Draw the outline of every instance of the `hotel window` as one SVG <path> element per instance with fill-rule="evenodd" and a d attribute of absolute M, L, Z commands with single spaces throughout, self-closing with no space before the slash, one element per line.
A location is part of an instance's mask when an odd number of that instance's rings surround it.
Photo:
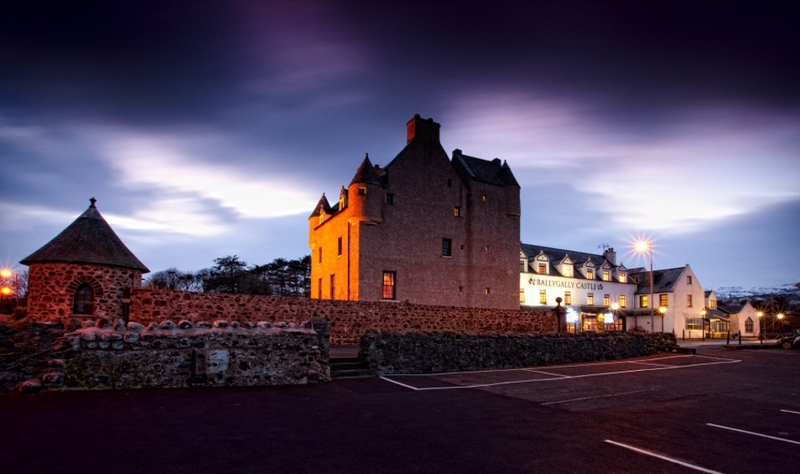
<path fill-rule="evenodd" d="M 605 281 L 609 281 L 610 277 L 610 274 L 608 270 L 603 270 L 602 275 L 602 280 Z"/>
<path fill-rule="evenodd" d="M 540 274 L 546 274 L 547 272 L 547 265 L 544 263 L 538 263 L 538 268 L 537 272 Z"/>
<path fill-rule="evenodd" d="M 690 294 L 688 295 L 687 296 L 687 307 L 690 307 L 690 309 L 693 305 L 692 295 Z"/>
<path fill-rule="evenodd" d="M 686 283 L 691 285 L 692 283 L 692 276 L 690 275 L 688 275 L 686 279 L 687 280 Z"/>
<path fill-rule="evenodd" d="M 696 318 L 687 318 L 686 321 L 686 329 L 689 330 L 699 330 L 703 329 L 703 320 L 704 319 L 695 317 Z"/>
<path fill-rule="evenodd" d="M 539 303 L 542 304 L 546 304 L 547 302 L 546 294 L 546 290 L 540 290 L 539 295 Z"/>
<path fill-rule="evenodd" d="M 525 292 L 524 288 L 520 288 L 520 303 L 523 304 L 525 303 Z"/>
<path fill-rule="evenodd" d="M 626 308 L 626 296 L 624 295 L 620 295 L 619 300 L 619 304 L 620 308 Z"/>
<path fill-rule="evenodd" d="M 591 269 L 587 269 L 586 273 L 586 277 L 587 279 L 594 280 L 594 271 Z"/>
<path fill-rule="evenodd" d="M 443 238 L 442 241 L 442 256 L 447 257 L 453 256 L 452 255 L 452 240 L 448 238 Z"/>
<path fill-rule="evenodd" d="M 387 193 L 385 196 L 385 204 L 389 205 L 393 205 L 394 201 L 393 196 L 394 198 L 394 194 L 392 193 Z"/>
<path fill-rule="evenodd" d="M 754 322 L 752 318 L 748 317 L 746 321 L 745 322 L 745 331 L 751 334 L 754 330 Z"/>
<path fill-rule="evenodd" d="M 342 255 L 342 237 L 339 237 L 337 243 L 337 255 L 340 256 Z"/>
<path fill-rule="evenodd" d="M 569 291 L 565 291 L 564 298 L 564 304 L 567 305 L 571 305 L 572 303 L 571 292 Z"/>
<path fill-rule="evenodd" d="M 335 274 L 331 274 L 330 277 L 330 298 L 331 300 L 335 299 Z"/>
<path fill-rule="evenodd" d="M 588 293 L 587 298 L 587 305 L 594 305 L 594 298 L 593 293 Z"/>
<path fill-rule="evenodd" d="M 662 307 L 668 307 L 668 295 L 666 294 L 660 294 L 659 297 L 659 306 Z"/>
<path fill-rule="evenodd" d="M 716 309 L 717 307 L 717 301 L 714 299 L 709 299 L 708 304 L 709 309 Z"/>
<path fill-rule="evenodd" d="M 396 272 L 390 271 L 383 271 L 383 277 L 382 298 L 392 300 L 396 299 Z"/>
<path fill-rule="evenodd" d="M 608 294 L 604 294 L 603 299 L 603 306 L 609 306 L 610 304 L 610 295 Z"/>
<path fill-rule="evenodd" d="M 639 300 L 639 307 L 642 308 L 648 308 L 649 306 L 649 300 L 648 295 L 640 295 Z"/>
<path fill-rule="evenodd" d="M 456 206 L 454 207 L 453 216 L 456 217 L 461 217 L 461 208 L 460 206 Z"/>
<path fill-rule="evenodd" d="M 563 265 L 562 268 L 562 273 L 564 277 L 573 277 L 573 266 L 571 265 Z"/>
<path fill-rule="evenodd" d="M 626 283 L 627 279 L 626 277 L 626 273 L 619 273 L 619 282 L 622 283 Z"/>
<path fill-rule="evenodd" d="M 75 291 L 73 302 L 73 314 L 93 314 L 93 291 L 91 287 L 88 283 L 81 283 Z"/>

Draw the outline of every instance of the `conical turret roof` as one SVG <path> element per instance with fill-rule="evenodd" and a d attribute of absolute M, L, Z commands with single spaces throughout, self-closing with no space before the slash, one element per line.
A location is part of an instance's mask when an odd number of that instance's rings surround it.
<path fill-rule="evenodd" d="M 54 263 L 95 264 L 134 269 L 146 273 L 150 270 L 129 250 L 105 220 L 95 206 L 96 200 L 91 198 L 89 208 L 57 236 L 38 250 L 20 262 L 25 265 L 33 263 Z"/>
<path fill-rule="evenodd" d="M 355 184 L 366 184 L 383 185 L 376 171 L 367 154 L 357 170 L 353 179 L 351 180 L 350 185 Z"/>

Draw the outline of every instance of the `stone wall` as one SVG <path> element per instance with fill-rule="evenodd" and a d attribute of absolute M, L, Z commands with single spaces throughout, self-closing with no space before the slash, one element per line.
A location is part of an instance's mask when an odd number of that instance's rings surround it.
<path fill-rule="evenodd" d="M 244 386 L 301 384 L 330 381 L 328 334 L 329 326 L 324 320 L 316 319 L 303 325 L 280 323 L 275 325 L 266 322 L 243 324 L 221 321 L 194 324 L 184 320 L 177 324 L 167 321 L 147 327 L 133 321 L 125 325 L 120 321 L 115 327 L 91 327 L 80 329 L 67 335 L 70 350 L 64 366 L 64 384 L 67 389 L 122 390 L 144 388 L 175 388 L 195 386 Z"/>
<path fill-rule="evenodd" d="M 369 331 L 401 332 L 406 331 L 431 331 L 484 334 L 491 333 L 557 333 L 557 321 L 553 312 L 540 312 L 419 305 L 401 303 L 352 301 L 317 300 L 287 297 L 270 297 L 253 295 L 182 292 L 148 289 L 136 289 L 131 293 L 130 320 L 145 324 L 167 320 L 177 321 L 182 320 L 196 321 L 217 319 L 236 320 L 244 322 L 269 321 L 302 322 L 316 316 L 328 320 L 331 325 L 331 343 L 335 345 L 357 345 L 362 335 Z"/>
<path fill-rule="evenodd" d="M 384 332 L 369 332 L 362 337 L 360 343 L 360 354 L 368 363 L 374 373 L 384 374 L 399 373 L 407 374 L 432 373 L 495 369 L 609 360 L 643 356 L 672 351 L 677 345 L 675 335 L 657 333 L 637 334 L 633 333 L 571 334 L 549 334 L 543 335 L 517 334 L 471 335 L 451 333 L 423 332 L 392 333 Z"/>

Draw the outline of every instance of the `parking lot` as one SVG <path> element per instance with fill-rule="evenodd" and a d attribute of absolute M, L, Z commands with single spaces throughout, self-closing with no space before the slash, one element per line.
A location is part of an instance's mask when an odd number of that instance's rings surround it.
<path fill-rule="evenodd" d="M 35 396 L 16 394 L 0 397 L 0 416 L 7 438 L 0 446 L 0 458 L 8 472 L 84 472 L 103 469 L 118 472 L 473 472 L 703 472 L 748 473 L 792 472 L 800 447 L 800 351 L 770 350 L 729 351 L 719 347 L 700 347 L 696 355 L 668 354 L 631 360 L 465 373 L 344 379 L 317 386 L 40 394 Z"/>

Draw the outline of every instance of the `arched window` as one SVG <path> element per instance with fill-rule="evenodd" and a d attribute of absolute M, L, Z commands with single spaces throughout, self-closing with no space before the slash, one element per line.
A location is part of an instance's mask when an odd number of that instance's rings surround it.
<path fill-rule="evenodd" d="M 87 283 L 83 283 L 75 290 L 73 305 L 73 314 L 93 314 L 93 301 L 94 293 L 91 286 Z"/>

